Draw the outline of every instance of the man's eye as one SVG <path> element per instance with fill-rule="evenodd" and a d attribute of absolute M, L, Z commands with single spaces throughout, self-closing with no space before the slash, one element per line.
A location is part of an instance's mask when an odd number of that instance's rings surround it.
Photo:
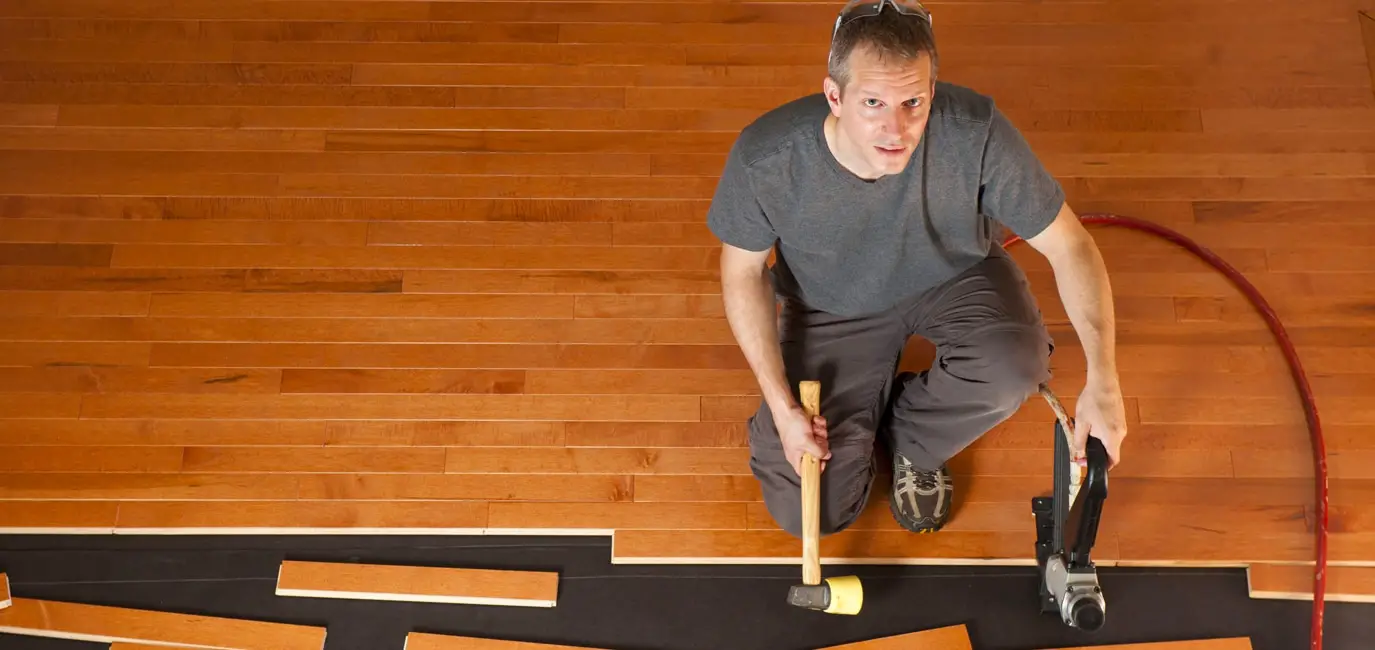
<path fill-rule="evenodd" d="M 916 107 L 922 105 L 924 99 L 919 97 L 912 99 L 907 102 L 909 106 Z"/>
<path fill-rule="evenodd" d="M 866 99 L 866 105 L 872 107 L 877 106 L 879 102 L 875 99 Z"/>

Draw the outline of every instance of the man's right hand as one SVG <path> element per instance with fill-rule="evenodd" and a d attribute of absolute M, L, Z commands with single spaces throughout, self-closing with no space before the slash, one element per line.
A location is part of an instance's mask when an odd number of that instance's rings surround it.
<path fill-rule="evenodd" d="M 800 407 L 774 414 L 774 423 L 779 434 L 785 457 L 796 473 L 801 476 L 801 464 L 803 453 L 808 452 L 820 460 L 819 469 L 824 471 L 826 462 L 830 457 L 827 423 L 821 415 L 809 419 Z"/>

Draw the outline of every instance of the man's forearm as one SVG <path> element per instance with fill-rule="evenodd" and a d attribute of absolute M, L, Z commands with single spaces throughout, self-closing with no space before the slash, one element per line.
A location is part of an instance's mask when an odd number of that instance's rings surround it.
<path fill-rule="evenodd" d="M 767 268 L 763 268 L 757 273 L 733 273 L 723 277 L 723 299 L 727 320 L 740 347 L 760 386 L 763 397 L 772 411 L 776 413 L 791 409 L 797 406 L 787 380 L 778 339 L 777 314 L 773 289 L 767 274 Z"/>
<path fill-rule="evenodd" d="M 1086 357 L 1089 383 L 1114 384 L 1118 381 L 1115 347 L 1115 315 L 1109 278 L 1100 252 L 1091 239 L 1086 238 L 1073 247 L 1072 253 L 1059 262 L 1052 262 L 1057 287 L 1068 316 L 1082 344 Z"/>

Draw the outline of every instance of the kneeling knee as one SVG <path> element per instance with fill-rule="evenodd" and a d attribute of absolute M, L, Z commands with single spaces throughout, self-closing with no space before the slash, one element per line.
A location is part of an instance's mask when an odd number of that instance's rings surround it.
<path fill-rule="evenodd" d="M 986 335 L 977 343 L 981 369 L 979 373 L 984 386 L 992 393 L 996 401 L 1017 404 L 1036 391 L 1040 384 L 1049 379 L 1049 343 L 1045 335 L 1035 328 L 1029 327 L 994 331 Z"/>
<path fill-rule="evenodd" d="M 869 491 L 869 476 L 863 473 L 849 477 L 845 480 L 827 481 L 824 473 L 818 516 L 820 535 L 824 536 L 842 532 L 852 525 L 862 511 Z M 800 490 L 795 489 L 788 492 L 777 491 L 765 493 L 764 497 L 766 509 L 779 527 L 795 537 L 801 537 L 803 527 L 800 494 Z"/>

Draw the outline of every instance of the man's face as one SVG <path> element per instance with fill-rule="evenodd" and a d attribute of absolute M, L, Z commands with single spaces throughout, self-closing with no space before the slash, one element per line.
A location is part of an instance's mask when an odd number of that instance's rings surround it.
<path fill-rule="evenodd" d="M 850 80 L 843 93 L 832 78 L 826 80 L 825 89 L 836 123 L 838 158 L 857 175 L 870 179 L 901 172 L 906 166 L 919 143 L 927 123 L 934 87 L 930 56 L 924 53 L 919 58 L 909 61 L 895 59 L 881 60 L 866 47 L 861 46 L 852 51 L 849 60 Z"/>

